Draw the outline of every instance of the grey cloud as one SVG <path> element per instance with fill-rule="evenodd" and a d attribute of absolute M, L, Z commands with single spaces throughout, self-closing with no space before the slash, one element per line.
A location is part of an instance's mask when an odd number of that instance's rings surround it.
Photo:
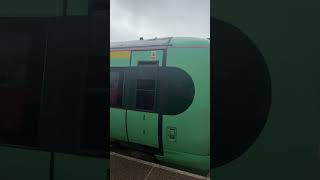
<path fill-rule="evenodd" d="M 111 35 L 111 41 L 117 41 L 137 39 L 142 36 L 146 38 L 174 36 L 190 36 L 206 38 L 210 36 L 210 0 L 111 0 L 111 27 L 110 31 Z"/>

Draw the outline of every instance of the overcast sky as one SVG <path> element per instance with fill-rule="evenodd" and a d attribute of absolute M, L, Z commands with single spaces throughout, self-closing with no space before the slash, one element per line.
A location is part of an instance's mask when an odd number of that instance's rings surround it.
<path fill-rule="evenodd" d="M 111 41 L 117 41 L 138 40 L 140 36 L 146 39 L 158 37 L 182 36 L 206 38 L 210 38 L 210 0 L 111 0 L 110 5 L 111 14 L 110 19 L 110 33 Z"/>

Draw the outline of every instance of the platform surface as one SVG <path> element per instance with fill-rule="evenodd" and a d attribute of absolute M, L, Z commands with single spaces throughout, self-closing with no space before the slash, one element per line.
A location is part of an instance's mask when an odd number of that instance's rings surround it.
<path fill-rule="evenodd" d="M 117 153 L 111 152 L 110 157 L 110 180 L 210 180 L 210 178 L 201 176 L 187 172 L 175 169 L 157 164 L 130 157 L 122 155 Z"/>

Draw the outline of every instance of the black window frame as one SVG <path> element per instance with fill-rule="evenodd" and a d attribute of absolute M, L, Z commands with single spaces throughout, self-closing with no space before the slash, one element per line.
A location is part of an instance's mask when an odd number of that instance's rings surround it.
<path fill-rule="evenodd" d="M 157 80 L 156 78 L 154 79 L 136 79 L 135 97 L 135 110 L 138 110 L 148 112 L 155 112 L 156 110 L 157 104 Z M 143 93 L 141 92 L 148 93 L 153 93 L 152 96 L 153 96 L 152 103 L 152 108 L 148 109 L 144 108 L 139 108 L 137 104 L 138 102 L 138 93 Z M 154 82 L 154 86 L 153 86 L 152 90 L 143 89 L 139 89 L 138 87 L 139 85 L 138 81 L 152 81 Z"/>

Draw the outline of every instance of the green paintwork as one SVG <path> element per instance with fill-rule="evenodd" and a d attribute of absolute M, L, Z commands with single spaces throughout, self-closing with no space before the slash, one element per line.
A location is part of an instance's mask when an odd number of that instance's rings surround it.
<path fill-rule="evenodd" d="M 164 116 L 163 127 L 177 127 L 178 135 L 177 144 L 173 144 L 169 142 L 165 141 L 164 146 L 169 149 L 175 149 L 181 152 L 186 152 L 199 155 L 208 155 L 210 147 L 210 97 L 210 62 L 207 60 L 210 56 L 210 49 L 208 48 L 189 49 L 179 48 L 168 48 L 168 57 L 167 66 L 178 67 L 184 70 L 192 77 L 195 88 L 195 96 L 192 104 L 186 111 L 180 114 L 171 116 L 167 115 Z M 163 129 L 163 133 L 165 134 L 166 129 Z"/>
<path fill-rule="evenodd" d="M 173 116 L 165 115 L 163 118 L 163 134 L 166 135 L 166 127 L 177 127 L 177 143 L 170 142 L 166 137 L 164 142 L 165 156 L 166 158 L 162 158 L 165 162 L 175 163 L 184 166 L 189 163 L 192 163 L 194 167 L 198 167 L 200 169 L 209 169 L 210 133 L 210 76 L 210 62 L 206 59 L 210 59 L 210 48 L 204 48 L 195 49 L 187 48 L 188 49 L 180 48 L 174 48 L 175 46 L 174 42 L 177 42 L 177 46 L 193 46 L 193 43 L 187 41 L 183 44 L 181 38 L 176 40 L 172 40 L 173 47 L 168 49 L 168 57 L 167 66 L 178 67 L 186 71 L 192 78 L 195 85 L 195 95 L 194 100 L 190 107 L 183 113 Z M 200 42 L 196 42 L 196 44 L 202 46 L 209 45 L 207 41 Z M 178 151 L 181 153 L 180 157 L 176 155 Z"/>
<path fill-rule="evenodd" d="M 138 47 L 143 47 L 146 49 L 141 51 L 132 50 L 132 66 L 136 66 L 138 60 L 149 60 L 151 52 L 150 47 L 158 46 L 159 47 L 164 45 L 168 47 L 167 56 L 167 67 L 176 67 L 180 68 L 189 74 L 193 80 L 195 87 L 195 95 L 194 100 L 190 107 L 183 113 L 176 115 L 163 115 L 163 126 L 162 130 L 163 148 L 164 152 L 163 156 L 156 156 L 162 162 L 200 171 L 208 171 L 210 166 L 210 90 L 210 42 L 204 39 L 177 37 L 175 38 L 167 38 L 155 40 L 135 41 L 111 44 L 111 51 L 121 48 L 125 50 Z M 158 123 L 157 118 L 158 114 L 134 111 L 128 111 L 128 133 L 129 141 L 153 147 L 158 147 Z M 115 133 L 120 128 L 115 128 L 114 124 L 123 124 L 123 120 L 119 113 L 124 112 L 115 108 L 110 108 L 111 138 L 119 140 L 124 139 L 113 135 L 120 134 L 119 132 Z M 129 67 L 129 64 L 121 63 L 124 59 L 111 59 L 111 67 Z M 169 127 L 176 128 L 176 136 L 174 141 L 168 139 L 167 128 Z M 157 50 L 157 58 L 160 62 L 160 66 L 162 66 L 163 54 L 163 50 Z M 152 118 L 144 120 L 142 118 L 144 114 Z"/>
<path fill-rule="evenodd" d="M 206 59 L 210 59 L 210 48 L 204 48 L 192 49 L 176 48 L 168 48 L 168 57 L 167 66 L 179 67 L 186 71 L 192 78 L 195 86 L 195 96 L 192 104 L 186 111 L 180 114 L 172 116 L 166 115 L 163 118 L 163 134 L 166 135 L 166 127 L 177 127 L 177 143 L 174 143 L 168 140 L 164 137 L 165 141 L 163 142 L 165 153 L 171 154 L 171 151 L 186 153 L 191 156 L 186 159 L 190 159 L 189 163 L 191 163 L 192 157 L 198 156 L 198 158 L 204 160 L 193 165 L 202 169 L 209 169 L 210 133 L 210 62 Z M 183 166 L 189 162 L 185 160 L 178 163 Z M 170 162 L 174 159 L 172 158 L 164 158 L 165 161 Z M 185 46 L 189 46 L 187 43 Z M 173 156 L 167 155 L 171 157 Z"/>
<path fill-rule="evenodd" d="M 135 143 L 145 145 L 152 147 L 158 147 L 158 114 L 154 113 L 141 112 L 133 111 L 128 110 L 127 120 L 128 122 L 128 133 L 129 141 Z"/>
<path fill-rule="evenodd" d="M 115 138 L 118 140 L 123 141 L 127 141 L 126 125 L 125 118 L 125 110 L 113 108 L 111 109 L 110 110 L 110 117 L 112 117 L 115 119 L 117 119 L 117 121 L 110 121 L 110 127 L 111 131 L 110 132 L 110 136 L 111 138 Z"/>
<path fill-rule="evenodd" d="M 269 117 L 266 126 L 254 145 L 243 155 L 234 161 L 226 165 L 213 170 L 212 174 L 215 179 L 233 180 L 235 179 L 258 180 L 276 180 L 280 179 L 297 180 L 303 179 L 314 180 L 320 179 L 319 136 L 320 138 L 320 115 L 319 111 L 320 89 L 319 79 L 320 75 L 319 35 L 320 29 L 319 18 L 319 1 L 312 0 L 302 1 L 277 1 L 263 0 L 259 1 L 249 0 L 237 1 L 225 0 L 223 1 L 214 1 L 214 13 L 215 18 L 225 21 L 239 28 L 253 40 L 264 56 L 270 71 L 272 86 L 272 103 Z"/>

